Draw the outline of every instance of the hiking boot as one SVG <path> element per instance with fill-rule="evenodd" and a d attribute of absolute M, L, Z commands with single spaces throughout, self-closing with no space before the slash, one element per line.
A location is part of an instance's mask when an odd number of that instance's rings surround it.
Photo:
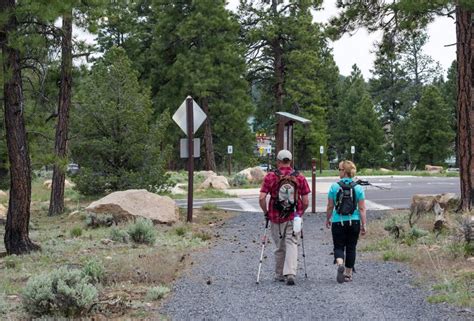
<path fill-rule="evenodd" d="M 295 275 L 290 274 L 288 275 L 287 276 L 286 284 L 289 285 L 295 285 Z"/>
<path fill-rule="evenodd" d="M 279 282 L 283 282 L 285 281 L 285 277 L 284 276 L 280 274 L 276 274 L 274 278 L 274 280 Z"/>
<path fill-rule="evenodd" d="M 345 277 L 344 278 L 344 273 L 345 269 L 343 265 L 338 265 L 337 268 L 337 274 L 336 279 L 338 283 L 344 283 Z"/>

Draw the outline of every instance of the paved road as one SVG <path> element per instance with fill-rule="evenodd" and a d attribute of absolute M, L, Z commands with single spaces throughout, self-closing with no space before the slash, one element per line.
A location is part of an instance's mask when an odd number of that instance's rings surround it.
<path fill-rule="evenodd" d="M 411 199 L 414 194 L 423 194 L 460 193 L 460 185 L 459 178 L 453 177 L 425 177 L 403 176 L 384 176 L 370 177 L 359 177 L 365 179 L 375 185 L 385 188 L 386 189 L 380 189 L 370 186 L 366 187 L 366 192 L 367 206 L 368 210 L 376 210 L 399 209 L 409 208 Z M 204 204 L 211 203 L 223 209 L 251 212 L 255 212 L 259 211 L 258 198 L 258 189 L 236 191 L 236 197 L 225 199 L 213 199 L 195 200 L 194 207 L 200 207 Z M 316 212 L 325 211 L 328 187 L 338 178 L 332 177 L 330 178 L 316 178 Z M 178 206 L 186 207 L 187 200 L 177 200 Z"/>

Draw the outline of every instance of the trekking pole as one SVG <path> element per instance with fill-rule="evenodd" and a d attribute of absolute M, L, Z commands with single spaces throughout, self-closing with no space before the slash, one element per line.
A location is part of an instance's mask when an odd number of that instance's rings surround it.
<path fill-rule="evenodd" d="M 261 252 L 258 269 L 257 279 L 256 283 L 259 284 L 259 280 L 260 276 L 261 268 L 263 260 L 263 257 L 265 245 L 267 241 L 267 231 L 269 223 L 269 219 L 267 218 L 263 237 L 262 242 L 262 247 Z"/>
<path fill-rule="evenodd" d="M 307 278 L 307 274 L 306 261 L 305 250 L 304 246 L 303 229 L 301 231 L 302 248 L 302 253 L 304 265 L 305 278 Z"/>

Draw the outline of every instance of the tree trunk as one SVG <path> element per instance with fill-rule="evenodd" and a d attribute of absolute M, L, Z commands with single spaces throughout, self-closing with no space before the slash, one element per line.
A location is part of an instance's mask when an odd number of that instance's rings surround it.
<path fill-rule="evenodd" d="M 214 150 L 212 135 L 210 118 L 208 102 L 208 98 L 202 98 L 202 105 L 203 109 L 207 116 L 204 126 L 204 132 L 205 154 L 205 169 L 210 170 L 216 172 L 216 166 Z"/>
<path fill-rule="evenodd" d="M 278 111 L 282 111 L 283 104 L 284 90 L 284 72 L 283 53 L 282 42 L 281 37 L 277 35 L 274 39 L 271 40 L 271 46 L 274 60 L 273 64 L 275 81 L 273 86 L 275 101 L 274 112 Z M 278 0 L 272 0 L 272 12 L 275 17 L 278 15 L 278 10 L 277 8 L 278 4 Z"/>
<path fill-rule="evenodd" d="M 24 112 L 19 50 L 11 47 L 9 41 L 10 33 L 16 32 L 17 22 L 15 14 L 15 0 L 0 0 L 0 13 L 5 14 L 8 10 L 10 14 L 6 19 L 0 31 L 0 40 L 3 58 L 4 92 L 4 101 L 6 136 L 7 146 L 10 165 L 10 192 L 4 241 L 7 254 L 22 254 L 39 249 L 38 245 L 34 244 L 29 238 L 29 228 L 31 193 L 31 170 L 23 112 Z"/>
<path fill-rule="evenodd" d="M 456 10 L 457 53 L 458 83 L 457 111 L 458 137 L 458 157 L 460 168 L 461 194 L 461 200 L 460 209 L 463 211 L 468 211 L 474 208 L 474 114 L 473 89 L 474 85 L 473 70 L 474 66 L 473 43 L 473 29 L 471 17 L 471 12 L 457 5 Z"/>
<path fill-rule="evenodd" d="M 62 214 L 64 211 L 64 195 L 65 177 L 64 162 L 67 161 L 67 144 L 68 134 L 69 112 L 71 104 L 72 61 L 72 8 L 69 12 L 63 15 L 62 28 L 62 52 L 61 75 L 61 83 L 58 106 L 58 119 L 55 138 L 55 162 L 53 170 L 52 186 L 51 193 L 49 211 L 50 216 Z"/>

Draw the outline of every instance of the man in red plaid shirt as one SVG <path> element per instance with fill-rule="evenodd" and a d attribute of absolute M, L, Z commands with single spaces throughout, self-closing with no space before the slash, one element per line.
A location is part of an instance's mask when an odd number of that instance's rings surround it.
<path fill-rule="evenodd" d="M 272 237 L 276 245 L 275 258 L 276 262 L 275 273 L 275 280 L 282 281 L 286 281 L 288 285 L 294 285 L 297 268 L 297 247 L 301 232 L 295 233 L 293 230 L 293 223 L 296 216 L 301 217 L 307 208 L 309 203 L 308 196 L 310 189 L 307 180 L 303 175 L 295 173 L 291 166 L 292 154 L 287 150 L 281 150 L 277 155 L 277 166 L 279 173 L 271 172 L 266 175 L 260 189 L 259 204 L 264 213 L 266 218 L 270 220 L 270 224 Z M 275 208 L 276 195 L 280 179 L 278 174 L 285 176 L 296 175 L 298 201 L 295 211 L 286 217 L 282 217 L 280 211 Z M 266 199 L 268 194 L 271 196 L 267 208 L 267 203 Z"/>

